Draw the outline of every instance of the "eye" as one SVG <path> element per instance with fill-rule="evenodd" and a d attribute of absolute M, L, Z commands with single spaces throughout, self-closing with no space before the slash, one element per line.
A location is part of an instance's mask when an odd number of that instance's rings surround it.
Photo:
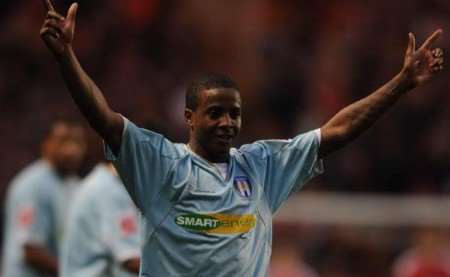
<path fill-rule="evenodd" d="M 210 118 L 214 119 L 218 119 L 221 115 L 221 111 L 218 109 L 212 109 L 208 111 L 208 114 Z"/>
<path fill-rule="evenodd" d="M 231 118 L 236 119 L 240 117 L 241 115 L 241 110 L 239 109 L 233 109 L 232 111 L 231 109 L 230 116 Z"/>

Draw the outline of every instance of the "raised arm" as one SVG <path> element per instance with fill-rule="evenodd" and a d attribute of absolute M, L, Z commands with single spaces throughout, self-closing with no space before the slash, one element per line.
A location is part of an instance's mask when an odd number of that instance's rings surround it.
<path fill-rule="evenodd" d="M 332 152 L 344 146 L 348 143 L 353 140 L 370 127 L 403 95 L 414 88 L 423 84 L 430 80 L 434 75 L 443 69 L 443 51 L 439 48 L 432 49 L 432 44 L 442 35 L 442 30 L 437 30 L 428 38 L 420 48 L 416 50 L 415 45 L 415 39 L 413 34 L 409 32 L 409 43 L 405 55 L 403 68 L 395 77 L 370 95 L 348 106 L 340 111 L 325 124 L 321 128 L 322 138 L 318 156 L 323 157 Z"/>
<path fill-rule="evenodd" d="M 76 16 L 78 4 L 74 3 L 70 6 L 66 18 L 56 12 L 50 0 L 44 0 L 47 11 L 46 19 L 40 31 L 40 35 L 48 48 L 52 53 L 58 63 L 67 87 L 69 90 L 73 99 L 84 116 L 85 116 L 89 123 L 96 131 L 115 152 L 119 149 L 121 142 L 121 138 L 124 125 L 123 119 L 121 115 L 113 111 L 109 106 L 101 91 L 83 69 L 80 64 L 73 50 L 72 45 L 75 30 Z"/>

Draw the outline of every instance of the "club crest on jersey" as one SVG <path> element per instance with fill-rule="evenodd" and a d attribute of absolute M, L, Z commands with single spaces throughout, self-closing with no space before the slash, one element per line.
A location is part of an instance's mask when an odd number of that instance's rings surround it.
<path fill-rule="evenodd" d="M 250 182 L 248 177 L 244 176 L 236 176 L 234 180 L 234 186 L 243 198 L 250 198 L 252 193 L 252 190 Z"/>

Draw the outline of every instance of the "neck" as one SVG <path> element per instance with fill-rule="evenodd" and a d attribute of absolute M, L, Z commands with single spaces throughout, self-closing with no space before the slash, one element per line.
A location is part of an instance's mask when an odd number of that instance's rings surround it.
<path fill-rule="evenodd" d="M 229 151 L 227 151 L 223 153 L 212 153 L 208 151 L 202 146 L 194 140 L 190 139 L 187 145 L 191 150 L 192 151 L 196 154 L 209 162 L 214 163 L 227 163 L 229 160 Z"/>

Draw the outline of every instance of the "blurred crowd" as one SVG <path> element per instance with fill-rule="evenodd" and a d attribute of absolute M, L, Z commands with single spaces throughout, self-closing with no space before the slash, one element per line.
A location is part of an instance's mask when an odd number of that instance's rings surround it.
<path fill-rule="evenodd" d="M 419 45 L 434 29 L 443 28 L 445 33 L 439 43 L 443 48 L 450 43 L 450 2 L 445 0 L 361 1 L 248 0 L 242 1 L 160 0 L 79 0 L 75 49 L 84 67 L 101 88 L 113 108 L 143 126 L 151 122 L 161 126 L 167 136 L 176 141 L 185 141 L 187 137 L 183 116 L 185 87 L 191 78 L 204 71 L 223 72 L 233 77 L 240 86 L 243 100 L 243 129 L 237 145 L 264 138 L 287 138 L 322 125 L 334 114 L 348 104 L 369 94 L 400 71 L 410 31 L 415 33 Z M 307 186 L 308 190 L 331 190 L 347 192 L 418 193 L 450 193 L 450 115 L 448 91 L 450 81 L 448 70 L 444 70 L 433 82 L 405 96 L 392 111 L 355 143 L 327 159 L 325 174 Z M 41 1 L 1 0 L 0 5 L 0 76 L 1 144 L 0 196 L 3 200 L 6 186 L 16 172 L 39 155 L 40 142 L 49 123 L 58 116 L 82 118 L 68 94 L 54 61 L 39 38 L 39 30 L 46 12 Z M 102 155 L 100 139 L 91 131 L 88 137 L 89 152 L 80 174 L 85 175 Z M 67 0 L 54 0 L 56 9 L 64 13 L 70 4 Z M 325 244 L 323 252 L 334 251 Z M 331 274 L 322 276 L 352 276 Z M 347 260 L 355 262 L 351 255 Z"/>
<path fill-rule="evenodd" d="M 425 226 L 415 228 L 403 227 L 361 227 L 338 225 L 319 226 L 288 224 L 277 224 L 275 228 L 274 244 L 271 265 L 271 277 L 363 277 L 450 277 L 450 229 Z"/>

